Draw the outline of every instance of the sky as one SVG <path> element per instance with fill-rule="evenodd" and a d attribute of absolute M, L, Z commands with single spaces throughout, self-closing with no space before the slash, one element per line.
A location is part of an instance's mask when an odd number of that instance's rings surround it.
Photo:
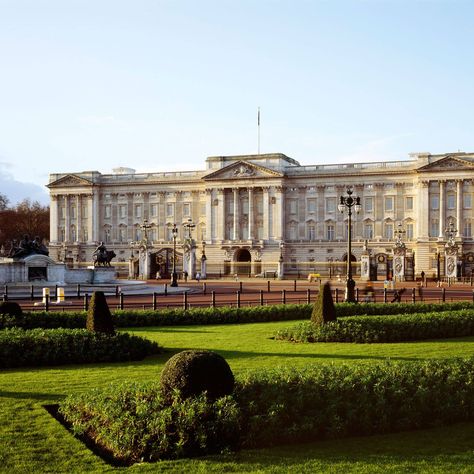
<path fill-rule="evenodd" d="M 260 153 L 284 153 L 304 165 L 408 159 L 411 152 L 441 153 L 472 150 L 474 95 L 474 2 L 457 0 L 408 1 L 304 0 L 0 0 L 0 193 L 7 194 L 12 203 L 27 198 L 49 203 L 46 186 L 50 174 L 94 170 L 109 174 L 116 166 L 130 167 L 142 172 L 204 169 L 207 156 L 257 153 L 258 147 L 257 111 L 260 106 Z"/>

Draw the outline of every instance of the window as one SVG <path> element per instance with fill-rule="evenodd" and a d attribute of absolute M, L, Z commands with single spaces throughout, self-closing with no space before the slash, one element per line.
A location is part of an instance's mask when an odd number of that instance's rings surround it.
<path fill-rule="evenodd" d="M 166 213 L 167 217 L 173 217 L 174 215 L 174 204 L 172 203 L 167 203 L 166 208 Z"/>
<path fill-rule="evenodd" d="M 88 240 L 88 233 L 87 228 L 83 228 L 82 232 L 83 234 L 83 239 L 81 239 L 85 242 L 89 241 Z"/>
<path fill-rule="evenodd" d="M 71 226 L 71 230 L 70 228 L 71 234 L 71 241 L 75 242 L 76 240 L 77 242 L 77 237 L 76 228 L 75 226 Z"/>
<path fill-rule="evenodd" d="M 120 227 L 119 230 L 119 240 L 121 243 L 126 242 L 126 228 L 122 227 Z"/>
<path fill-rule="evenodd" d="M 408 240 L 412 240 L 414 237 L 414 224 L 412 223 L 407 223 L 406 226 L 406 236 Z"/>
<path fill-rule="evenodd" d="M 371 223 L 369 223 L 364 225 L 364 238 L 367 239 L 373 239 L 373 224 Z"/>
<path fill-rule="evenodd" d="M 447 195 L 447 208 L 450 209 L 455 209 L 455 195 L 450 193 L 450 194 Z"/>
<path fill-rule="evenodd" d="M 61 219 L 65 219 L 65 206 L 61 206 L 59 210 L 60 212 L 60 217 Z"/>
<path fill-rule="evenodd" d="M 463 231 L 464 238 L 465 237 L 471 238 L 472 236 L 472 229 L 471 220 L 466 219 L 464 222 Z"/>
<path fill-rule="evenodd" d="M 386 223 L 384 227 L 384 236 L 385 238 L 390 240 L 393 239 L 393 224 L 391 223 Z"/>
<path fill-rule="evenodd" d="M 432 210 L 438 210 L 439 208 L 439 195 L 436 194 L 431 196 L 431 206 L 430 206 Z"/>
<path fill-rule="evenodd" d="M 59 231 L 59 240 L 60 242 L 64 242 L 65 240 L 65 230 L 64 228 L 60 228 Z"/>
<path fill-rule="evenodd" d="M 141 204 L 137 204 L 136 206 L 135 204 L 135 217 L 137 218 L 141 218 L 142 216 L 142 206 Z"/>
<path fill-rule="evenodd" d="M 110 205 L 106 205 L 104 208 L 104 217 L 108 219 L 109 218 L 111 217 L 111 207 Z"/>
<path fill-rule="evenodd" d="M 328 224 L 326 228 L 326 236 L 327 240 L 334 240 L 335 236 L 335 229 L 334 225 L 330 224 Z"/>
<path fill-rule="evenodd" d="M 141 236 L 141 231 L 140 227 L 136 226 L 134 230 L 135 230 L 135 239 L 136 241 L 140 241 L 142 237 Z"/>
<path fill-rule="evenodd" d="M 470 209 L 472 206 L 472 197 L 471 193 L 465 193 L 463 196 L 463 207 L 466 209 Z"/>
<path fill-rule="evenodd" d="M 308 213 L 315 213 L 316 211 L 316 199 L 308 199 L 307 202 L 307 207 Z"/>
<path fill-rule="evenodd" d="M 206 214 L 206 203 L 201 203 L 200 206 L 200 215 L 203 216 Z"/>
<path fill-rule="evenodd" d="M 150 231 L 150 238 L 152 241 L 156 241 L 157 239 L 157 230 L 154 226 Z"/>
<path fill-rule="evenodd" d="M 289 214 L 293 214 L 294 215 L 298 213 L 298 201 L 295 199 L 290 199 L 288 202 L 289 210 Z"/>
<path fill-rule="evenodd" d="M 263 214 L 263 200 L 262 198 L 258 198 L 257 201 L 257 213 L 259 214 Z"/>
<path fill-rule="evenodd" d="M 87 212 L 87 205 L 83 205 L 82 208 L 81 212 L 82 216 L 82 218 L 87 218 L 88 213 Z"/>
<path fill-rule="evenodd" d="M 364 200 L 364 206 L 365 212 L 373 212 L 373 197 L 366 197 Z"/>
<path fill-rule="evenodd" d="M 409 196 L 405 198 L 405 210 L 408 211 L 412 211 L 413 209 L 413 197 L 411 196 Z"/>
<path fill-rule="evenodd" d="M 190 203 L 184 203 L 183 206 L 183 216 L 186 217 L 190 217 L 191 213 Z"/>
<path fill-rule="evenodd" d="M 439 233 L 439 220 L 437 219 L 432 219 L 430 222 L 430 237 L 438 237 Z"/>
<path fill-rule="evenodd" d="M 386 196 L 384 200 L 384 207 L 386 212 L 391 212 L 394 210 L 393 205 L 393 196 Z M 392 228 L 393 230 L 393 225 Z"/>
<path fill-rule="evenodd" d="M 71 208 L 71 218 L 74 219 L 76 218 L 76 206 L 72 205 Z"/>
<path fill-rule="evenodd" d="M 313 225 L 309 225 L 308 228 L 308 239 L 311 241 L 315 240 L 316 234 L 315 230 L 315 226 Z"/>
<path fill-rule="evenodd" d="M 119 206 L 119 215 L 121 219 L 123 219 L 127 217 L 127 206 L 122 204 L 122 205 Z"/>
<path fill-rule="evenodd" d="M 241 202 L 241 210 L 242 214 L 248 214 L 249 210 L 249 203 L 248 199 L 243 199 Z"/>
<path fill-rule="evenodd" d="M 295 224 L 291 224 L 289 228 L 289 239 L 292 240 L 296 240 L 297 238 L 297 227 Z"/>
<path fill-rule="evenodd" d="M 326 211 L 327 213 L 331 213 L 335 212 L 336 208 L 336 198 L 334 197 L 329 197 L 331 198 L 326 198 Z"/>
<path fill-rule="evenodd" d="M 105 243 L 109 243 L 110 241 L 110 229 L 108 228 L 106 228 L 104 232 L 105 236 L 105 240 L 104 238 Z"/>
<path fill-rule="evenodd" d="M 158 205 L 156 204 L 152 204 L 151 207 L 151 216 L 153 217 L 157 217 L 158 215 Z"/>

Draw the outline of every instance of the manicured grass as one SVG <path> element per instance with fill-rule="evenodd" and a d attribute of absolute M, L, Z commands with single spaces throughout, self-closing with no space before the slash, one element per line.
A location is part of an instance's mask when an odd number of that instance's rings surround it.
<path fill-rule="evenodd" d="M 164 362 L 176 351 L 191 348 L 203 348 L 217 351 L 226 358 L 236 374 L 253 369 L 278 366 L 303 366 L 330 362 L 365 363 L 386 358 L 405 360 L 474 356 L 474 337 L 414 343 L 376 344 L 294 344 L 270 339 L 277 329 L 287 326 L 289 322 L 245 324 L 246 325 L 137 328 L 127 331 L 153 339 L 171 351 L 139 362 L 27 369 L 11 369 L 0 372 L 0 472 L 108 472 L 116 470 L 91 453 L 81 442 L 75 439 L 42 408 L 43 404 L 56 402 L 68 394 L 127 380 L 147 381 L 158 377 Z M 339 472 L 344 470 L 350 472 L 470 472 L 474 459 L 474 423 L 436 429 L 372 437 L 327 441 L 297 446 L 243 452 L 197 460 L 169 461 L 157 464 L 132 466 L 129 470 L 135 472 Z"/>

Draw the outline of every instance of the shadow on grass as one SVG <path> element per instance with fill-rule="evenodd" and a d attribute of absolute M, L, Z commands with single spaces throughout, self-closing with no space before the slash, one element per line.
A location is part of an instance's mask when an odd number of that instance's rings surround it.
<path fill-rule="evenodd" d="M 235 359 L 266 357 L 277 357 L 282 358 L 282 363 L 285 363 L 284 358 L 324 359 L 360 360 L 388 360 L 418 361 L 420 358 L 412 357 L 389 357 L 382 355 L 365 355 L 353 354 L 349 355 L 339 354 L 301 353 L 297 352 L 293 353 L 271 352 L 262 352 L 244 351 L 230 350 L 228 351 L 219 349 L 215 351 L 228 360 Z M 168 350 L 168 354 L 173 354 L 186 350 L 209 350 L 205 347 L 199 348 L 192 347 L 194 348 L 175 348 Z"/>
<path fill-rule="evenodd" d="M 14 391 L 16 392 L 4 391 L 0 390 L 0 398 L 24 399 L 28 399 L 41 400 L 43 401 L 48 400 L 57 400 L 65 398 L 65 394 L 45 393 L 26 392 L 22 392 Z"/>

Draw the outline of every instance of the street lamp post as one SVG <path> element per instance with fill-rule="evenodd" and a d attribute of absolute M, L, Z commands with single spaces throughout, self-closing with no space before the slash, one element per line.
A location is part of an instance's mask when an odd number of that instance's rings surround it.
<path fill-rule="evenodd" d="M 176 240 L 178 233 L 178 229 L 176 224 L 173 224 L 171 228 L 172 235 L 173 239 L 173 258 L 172 277 L 172 281 L 170 285 L 172 287 L 178 287 L 177 275 L 176 268 Z"/>
<path fill-rule="evenodd" d="M 360 212 L 361 207 L 360 202 L 360 197 L 352 198 L 353 191 L 349 186 L 347 189 L 347 197 L 340 196 L 340 202 L 337 209 L 342 213 L 347 209 L 348 215 L 348 243 L 347 266 L 346 292 L 345 297 L 346 302 L 356 303 L 355 294 L 355 282 L 352 277 L 352 265 L 351 261 L 352 251 L 351 247 L 352 233 L 352 207 L 356 213 Z"/>

